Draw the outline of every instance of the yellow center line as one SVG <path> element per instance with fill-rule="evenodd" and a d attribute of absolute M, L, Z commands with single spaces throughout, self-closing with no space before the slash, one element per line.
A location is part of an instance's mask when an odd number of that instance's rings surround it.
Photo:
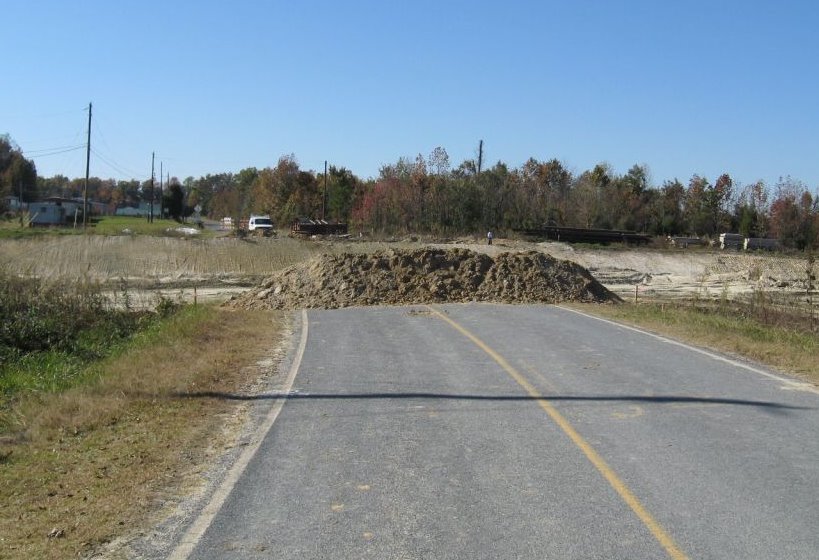
<path fill-rule="evenodd" d="M 688 558 L 667 532 L 646 509 L 634 494 L 595 450 L 574 428 L 562 414 L 547 400 L 543 398 L 533 385 L 504 358 L 468 330 L 435 308 L 427 306 L 433 314 L 444 321 L 471 341 L 488 355 L 510 375 L 529 395 L 536 398 L 539 405 L 583 453 L 643 523 L 673 560 L 685 560 Z"/>

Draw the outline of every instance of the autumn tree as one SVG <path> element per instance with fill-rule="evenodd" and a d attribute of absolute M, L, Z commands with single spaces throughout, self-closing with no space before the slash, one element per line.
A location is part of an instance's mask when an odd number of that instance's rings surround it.
<path fill-rule="evenodd" d="M 280 157 L 275 168 L 266 168 L 261 170 L 253 184 L 251 194 L 252 204 L 251 211 L 255 213 L 269 214 L 274 222 L 282 224 L 292 222 L 294 218 L 305 217 L 318 217 L 320 213 L 322 197 L 316 176 L 310 172 L 300 170 L 294 155 Z"/>
<path fill-rule="evenodd" d="M 559 225 L 565 223 L 568 197 L 571 186 L 571 175 L 561 162 L 554 158 L 546 162 L 540 162 L 531 157 L 524 165 L 522 171 L 525 185 L 534 198 L 529 201 L 538 206 L 536 213 L 541 224 L 549 223 Z"/>
<path fill-rule="evenodd" d="M 116 187 L 115 191 L 112 195 L 112 202 L 115 202 L 118 206 L 125 205 L 138 205 L 141 196 L 140 193 L 140 182 L 137 180 L 130 180 L 126 181 L 118 181 Z"/>
<path fill-rule="evenodd" d="M 770 207 L 770 221 L 771 231 L 785 246 L 800 249 L 813 248 L 817 246 L 817 201 L 808 191 L 804 184 L 790 177 L 781 178 L 776 186 L 776 196 Z"/>
<path fill-rule="evenodd" d="M 623 176 L 610 176 L 610 180 L 604 191 L 603 204 L 606 209 L 606 216 L 603 222 L 603 227 L 608 228 L 645 231 L 648 221 L 645 211 L 646 199 L 652 196 L 648 188 L 648 169 L 644 166 L 636 164 Z"/>
<path fill-rule="evenodd" d="M 661 194 L 659 198 L 658 229 L 655 233 L 663 235 L 673 235 L 684 233 L 686 228 L 684 216 L 685 194 L 685 188 L 683 184 L 675 178 L 664 182 L 661 188 Z"/>
<path fill-rule="evenodd" d="M 503 162 L 498 161 L 493 167 L 481 173 L 476 179 L 478 186 L 478 192 L 481 202 L 481 212 L 480 225 L 480 230 L 496 230 L 504 225 L 503 221 L 505 205 L 508 197 L 509 169 Z"/>
<path fill-rule="evenodd" d="M 235 177 L 235 187 L 238 192 L 237 201 L 237 206 L 233 208 L 231 213 L 225 215 L 234 217 L 249 215 L 253 204 L 252 196 L 253 186 L 259 175 L 259 170 L 254 167 L 249 167 L 238 172 Z"/>
<path fill-rule="evenodd" d="M 416 158 L 411 175 L 412 190 L 417 198 L 417 206 L 412 212 L 413 216 L 411 220 L 413 229 L 417 231 L 426 229 L 430 226 L 426 213 L 426 199 L 432 181 L 427 168 L 426 162 L 423 156 L 419 153 Z"/>
<path fill-rule="evenodd" d="M 251 197 L 252 186 L 258 175 L 258 169 L 250 167 L 242 170 L 237 174 L 228 173 L 211 176 L 207 176 L 204 181 L 200 180 L 196 187 L 211 194 L 207 206 L 207 213 L 216 218 L 229 216 L 238 218 L 247 215 L 252 204 Z"/>
<path fill-rule="evenodd" d="M 349 170 L 343 167 L 330 166 L 327 179 L 327 204 L 328 218 L 340 222 L 349 222 L 355 194 L 360 188 L 360 180 Z"/>
<path fill-rule="evenodd" d="M 41 197 L 66 197 L 70 196 L 70 186 L 71 182 L 69 178 L 60 174 L 58 174 L 51 177 L 38 177 L 38 192 Z"/>
<path fill-rule="evenodd" d="M 234 181 L 229 183 L 223 184 L 219 188 L 212 192 L 207 209 L 207 215 L 215 218 L 233 216 L 239 216 L 241 205 L 241 194 Z"/>
<path fill-rule="evenodd" d="M 590 228 L 598 226 L 600 218 L 603 213 L 602 200 L 602 192 L 604 187 L 608 182 L 608 176 L 599 164 L 594 170 L 585 171 L 578 176 L 575 181 L 569 203 L 571 219 L 570 225 L 580 227 Z"/>
<path fill-rule="evenodd" d="M 223 218 L 225 209 L 230 207 L 230 203 L 226 203 L 224 199 L 235 186 L 234 175 L 230 173 L 220 173 L 216 174 L 208 174 L 185 185 L 188 196 L 188 202 L 190 206 L 201 206 L 201 214 L 216 218 Z M 143 199 L 151 198 L 149 196 L 143 187 Z M 213 208 L 215 202 L 216 208 Z"/>
<path fill-rule="evenodd" d="M 447 176 L 450 172 L 450 160 L 447 152 L 443 147 L 439 146 L 433 150 L 428 158 L 427 166 L 431 174 L 441 177 L 442 176 Z"/>
<path fill-rule="evenodd" d="M 728 174 L 721 175 L 716 184 L 711 185 L 707 179 L 696 174 L 690 179 L 685 198 L 685 216 L 691 233 L 707 235 L 714 235 L 727 228 L 730 223 L 730 217 L 727 210 L 732 198 L 733 181 Z"/>
<path fill-rule="evenodd" d="M 730 229 L 731 222 L 730 209 L 730 205 L 733 198 L 733 180 L 728 173 L 724 173 L 716 181 L 712 190 L 709 194 L 709 208 L 712 214 L 712 221 L 717 232 Z"/>
<path fill-rule="evenodd" d="M 769 210 L 767 189 L 764 182 L 760 180 L 745 187 L 738 195 L 733 212 L 739 233 L 747 237 L 765 237 L 769 234 L 768 215 Z"/>
<path fill-rule="evenodd" d="M 21 150 L 11 139 L 8 135 L 1 135 L 0 140 L 0 205 L 4 204 L 6 196 L 15 196 L 19 198 L 22 192 L 22 201 L 28 202 L 38 199 L 37 182 L 37 174 L 34 162 L 25 158 Z"/>

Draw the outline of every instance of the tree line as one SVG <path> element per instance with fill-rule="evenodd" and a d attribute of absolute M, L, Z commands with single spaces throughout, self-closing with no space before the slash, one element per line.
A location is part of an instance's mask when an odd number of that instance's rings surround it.
<path fill-rule="evenodd" d="M 444 236 L 487 231 L 507 232 L 519 228 L 536 228 L 544 225 L 629 230 L 660 236 L 688 235 L 712 238 L 723 232 L 737 232 L 749 237 L 777 237 L 784 246 L 804 250 L 819 247 L 819 197 L 799 181 L 785 176 L 772 186 L 760 181 L 747 185 L 737 184 L 727 172 L 713 180 L 694 174 L 685 184 L 676 178 L 651 186 L 648 168 L 638 163 L 621 175 L 604 163 L 575 174 L 556 158 L 544 161 L 531 158 L 515 169 L 500 161 L 490 168 L 479 170 L 476 160 L 468 159 L 452 168 L 446 150 L 438 146 L 428 157 L 404 158 L 381 167 L 378 177 L 363 180 L 344 167 L 330 166 L 327 174 L 301 169 L 294 155 L 282 156 L 275 166 L 186 178 L 181 182 L 174 177 L 164 187 L 165 207 L 172 218 L 183 219 L 198 205 L 208 218 L 244 217 L 252 213 L 269 214 L 279 227 L 286 227 L 298 216 L 350 223 L 350 229 L 383 234 L 426 233 Z M 14 192 L 12 185 L 23 185 L 24 201 L 50 196 L 81 197 L 85 181 L 58 175 L 47 178 L 37 176 L 33 163 L 21 164 L 21 152 L 0 136 L 0 191 L 5 196 Z M 121 181 L 91 177 L 88 186 L 89 198 L 115 207 L 132 206 L 160 197 L 157 182 L 132 180 Z"/>

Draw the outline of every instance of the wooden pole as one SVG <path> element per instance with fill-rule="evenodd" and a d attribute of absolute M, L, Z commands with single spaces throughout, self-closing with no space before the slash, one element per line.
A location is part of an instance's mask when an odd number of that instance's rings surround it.
<path fill-rule="evenodd" d="M 154 188 L 154 172 L 155 158 L 155 154 L 156 153 L 152 152 L 152 166 L 150 186 L 149 215 L 149 223 L 153 223 L 153 210 Z"/>
<path fill-rule="evenodd" d="M 160 214 L 159 218 L 162 219 L 163 217 L 163 185 L 164 175 L 163 166 L 164 162 L 160 162 L 160 187 L 159 191 L 160 205 Z"/>
<path fill-rule="evenodd" d="M 93 103 L 89 102 L 88 113 L 87 147 L 86 162 L 86 169 L 83 193 L 84 204 L 83 207 L 83 228 L 87 227 L 88 201 L 88 187 L 90 167 L 90 154 L 91 132 L 92 104 Z"/>

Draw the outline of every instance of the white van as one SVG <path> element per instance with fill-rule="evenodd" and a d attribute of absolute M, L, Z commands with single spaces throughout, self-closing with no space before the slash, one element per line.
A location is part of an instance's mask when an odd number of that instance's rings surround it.
<path fill-rule="evenodd" d="M 273 224 L 269 215 L 251 215 L 248 222 L 248 231 L 259 231 L 265 233 L 270 233 L 273 229 Z"/>

